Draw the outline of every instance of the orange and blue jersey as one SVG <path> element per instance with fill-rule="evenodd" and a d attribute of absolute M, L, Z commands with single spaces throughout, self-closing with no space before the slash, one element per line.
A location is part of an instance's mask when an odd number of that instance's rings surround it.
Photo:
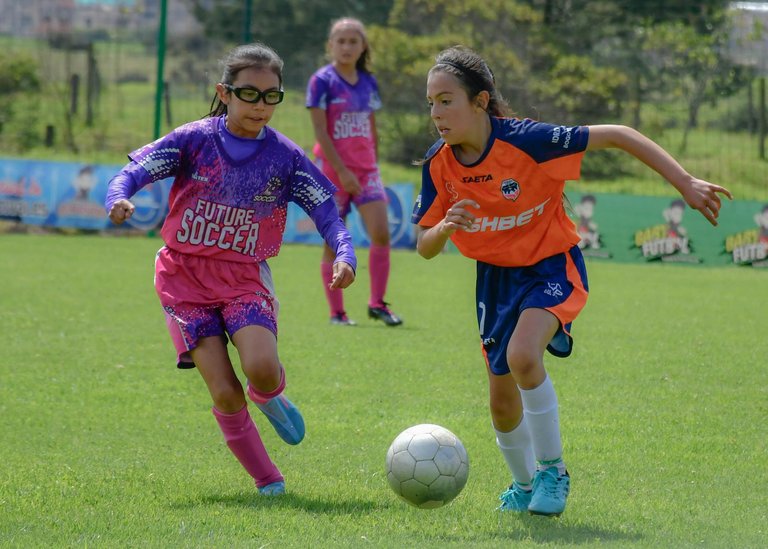
<path fill-rule="evenodd" d="M 559 320 L 560 326 L 546 348 L 553 354 L 564 358 L 571 353 L 573 342 L 570 332 L 571 324 L 586 303 L 588 286 L 583 257 L 578 247 L 580 237 L 573 222 L 568 218 L 562 202 L 565 180 L 579 178 L 581 161 L 588 142 L 589 128 L 560 126 L 526 120 L 491 117 L 492 131 L 485 151 L 478 161 L 466 166 L 457 160 L 452 149 L 441 140 L 430 149 L 423 170 L 421 193 L 414 208 L 412 221 L 424 227 L 431 227 L 443 220 L 450 206 L 461 199 L 472 199 L 481 206 L 478 210 L 468 208 L 477 217 L 470 229 L 457 231 L 450 237 L 462 254 L 477 261 L 476 300 L 478 326 L 484 357 L 491 372 L 497 376 L 510 373 L 506 357 L 506 349 L 523 311 L 529 308 L 546 309 Z"/>
<path fill-rule="evenodd" d="M 492 131 L 485 152 L 478 161 L 470 165 L 464 165 L 457 160 L 452 149 L 441 140 L 433 145 L 423 166 L 421 192 L 414 208 L 412 222 L 425 227 L 434 226 L 443 219 L 452 204 L 462 199 L 472 199 L 480 205 L 479 210 L 469 209 L 477 218 L 470 229 L 457 231 L 450 238 L 464 256 L 494 265 L 511 267 L 533 265 L 545 258 L 567 251 L 581 240 L 575 225 L 569 218 L 562 203 L 565 181 L 579 178 L 581 163 L 588 141 L 588 127 L 555 125 L 520 119 L 491 117 Z"/>

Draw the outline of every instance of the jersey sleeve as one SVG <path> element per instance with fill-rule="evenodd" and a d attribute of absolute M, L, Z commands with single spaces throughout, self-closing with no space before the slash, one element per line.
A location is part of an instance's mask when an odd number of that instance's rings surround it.
<path fill-rule="evenodd" d="M 323 110 L 327 110 L 328 84 L 327 80 L 320 75 L 318 71 L 310 77 L 307 87 L 305 107 L 310 108 L 319 108 Z"/>
<path fill-rule="evenodd" d="M 151 175 L 139 164 L 132 160 L 117 174 L 109 181 L 108 186 L 107 195 L 105 201 L 105 208 L 108 213 L 116 201 L 123 199 L 129 199 L 145 186 L 155 181 Z"/>
<path fill-rule="evenodd" d="M 371 82 L 371 94 L 369 102 L 369 107 L 372 111 L 376 111 L 382 109 L 382 101 L 380 95 L 377 79 L 373 75 L 369 75 Z"/>
<path fill-rule="evenodd" d="M 426 227 L 432 227 L 445 217 L 445 208 L 442 200 L 438 194 L 433 180 L 429 162 L 422 166 L 422 183 L 420 192 L 416 200 L 411 218 L 411 222 L 418 225 Z"/>
<path fill-rule="evenodd" d="M 151 176 L 153 181 L 158 181 L 166 178 L 175 176 L 178 169 L 181 163 L 181 152 L 182 148 L 181 135 L 177 129 L 153 142 L 142 147 L 130 153 L 129 158 L 146 170 Z"/>
<path fill-rule="evenodd" d="M 569 126 L 549 124 L 528 119 L 521 122 L 515 129 L 510 141 L 516 146 L 534 158 L 540 166 L 550 177 L 560 180 L 574 180 L 580 178 L 581 162 L 588 143 L 589 130 L 587 126 Z"/>
<path fill-rule="evenodd" d="M 318 231 L 330 248 L 336 252 L 336 258 L 334 262 L 344 261 L 352 266 L 356 271 L 356 258 L 352 244 L 352 238 L 347 228 L 341 220 L 334 199 L 335 187 L 319 169 L 302 152 L 297 152 L 294 166 L 291 189 L 291 200 L 300 206 L 312 220 Z"/>
<path fill-rule="evenodd" d="M 342 261 L 348 264 L 356 271 L 356 257 L 353 246 L 351 234 L 339 216 L 338 209 L 334 200 L 326 200 L 313 209 L 310 216 L 318 231 L 328 245 L 335 253 L 334 264 Z"/>

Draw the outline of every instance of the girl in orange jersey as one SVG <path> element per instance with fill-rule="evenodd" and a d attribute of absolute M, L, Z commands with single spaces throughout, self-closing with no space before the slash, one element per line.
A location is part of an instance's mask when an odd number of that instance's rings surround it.
<path fill-rule="evenodd" d="M 572 351 L 571 324 L 587 301 L 588 283 L 575 224 L 568 218 L 563 203 L 564 181 L 579 178 L 581 159 L 586 151 L 610 148 L 621 148 L 656 171 L 678 190 L 687 204 L 716 226 L 721 203 L 720 194 L 733 198 L 729 190 L 691 176 L 662 148 L 632 128 L 618 125 L 574 126 L 555 125 L 505 117 L 506 105 L 496 88 L 493 74 L 483 59 L 474 51 L 458 46 L 440 52 L 428 74 L 427 98 L 440 139 L 431 147 L 423 163 L 422 188 L 411 220 L 418 225 L 417 251 L 428 260 L 439 254 L 449 237 L 462 254 L 477 261 L 476 299 L 479 329 L 489 377 L 491 414 L 497 442 L 514 480 L 502 495 L 499 509 L 551 516 L 563 513 L 571 481 L 563 460 L 557 397 L 544 366 L 544 350 L 565 358 Z"/>

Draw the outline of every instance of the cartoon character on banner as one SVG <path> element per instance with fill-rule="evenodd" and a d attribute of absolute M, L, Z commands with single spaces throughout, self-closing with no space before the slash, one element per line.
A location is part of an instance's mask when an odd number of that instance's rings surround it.
<path fill-rule="evenodd" d="M 574 211 L 578 217 L 577 230 L 581 239 L 578 245 L 583 250 L 588 248 L 597 249 L 601 248 L 600 237 L 597 224 L 593 220 L 594 210 L 596 202 L 596 198 L 592 195 L 587 194 L 582 197 L 579 203 L 574 206 Z"/>
<path fill-rule="evenodd" d="M 759 241 L 768 251 L 768 204 L 765 204 L 760 212 L 754 215 L 754 220 L 759 229 Z"/>
<path fill-rule="evenodd" d="M 593 220 L 596 203 L 596 196 L 588 194 L 582 196 L 579 202 L 573 206 L 574 213 L 578 216 L 577 225 L 577 231 L 581 239 L 578 245 L 585 256 L 596 257 L 611 258 L 611 252 L 602 249 L 603 245 L 597 223 Z"/>
<path fill-rule="evenodd" d="M 54 214 L 49 215 L 47 224 L 76 227 L 87 229 L 96 229 L 103 228 L 105 224 L 102 205 L 97 201 L 92 200 L 92 192 L 97 185 L 98 181 L 95 171 L 95 167 L 91 165 L 85 165 L 80 168 L 70 184 L 70 188 L 61 196 Z"/>

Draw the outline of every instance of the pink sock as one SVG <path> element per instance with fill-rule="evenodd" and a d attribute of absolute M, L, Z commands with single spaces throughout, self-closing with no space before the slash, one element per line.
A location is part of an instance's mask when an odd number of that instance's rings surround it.
<path fill-rule="evenodd" d="M 279 470 L 270 459 L 246 405 L 240 411 L 233 414 L 225 414 L 213 407 L 212 411 L 223 433 L 227 445 L 246 470 L 254 479 L 257 487 L 262 487 L 272 483 L 284 480 Z"/>
<path fill-rule="evenodd" d="M 321 273 L 324 289 L 329 306 L 331 316 L 346 312 L 344 311 L 343 291 L 339 289 L 330 289 L 329 286 L 333 278 L 333 265 L 331 262 L 321 261 Z"/>
<path fill-rule="evenodd" d="M 380 246 L 371 244 L 369 251 L 369 270 L 371 290 L 370 297 L 369 306 L 376 307 L 381 307 L 384 301 L 390 270 L 390 245 Z"/>
<path fill-rule="evenodd" d="M 267 393 L 257 390 L 249 382 L 247 388 L 247 395 L 255 404 L 263 404 L 282 393 L 286 386 L 285 373 L 284 368 L 281 367 L 280 377 L 280 381 L 276 389 Z"/>

